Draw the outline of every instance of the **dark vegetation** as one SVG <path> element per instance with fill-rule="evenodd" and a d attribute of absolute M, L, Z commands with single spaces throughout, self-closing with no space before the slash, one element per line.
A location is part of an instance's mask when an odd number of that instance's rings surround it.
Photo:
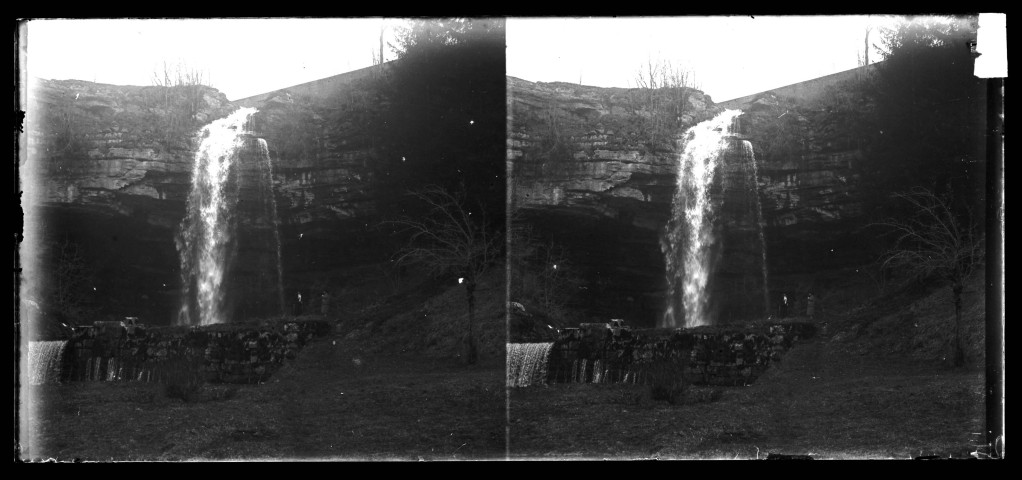
<path fill-rule="evenodd" d="M 647 113 L 639 117 L 642 132 L 646 138 L 644 144 L 649 151 L 673 151 L 673 138 L 692 117 L 692 107 L 689 103 L 693 88 L 698 88 L 694 79 L 694 73 L 670 61 L 648 59 L 646 63 L 639 68 L 635 77 L 635 86 L 640 89 L 642 109 Z"/>
<path fill-rule="evenodd" d="M 509 341 L 518 342 L 551 341 L 556 335 L 556 329 L 576 325 L 585 319 L 574 303 L 581 286 L 585 283 L 567 255 L 566 249 L 554 241 L 538 236 L 527 222 L 512 220 L 510 230 L 511 236 L 508 263 L 511 272 L 509 290 L 510 335 Z"/>
<path fill-rule="evenodd" d="M 854 166 L 863 179 L 859 183 L 867 215 L 882 217 L 912 214 L 912 207 L 902 202 L 891 202 L 892 194 L 920 187 L 952 200 L 956 216 L 968 210 L 978 213 L 983 203 L 986 86 L 984 82 L 973 75 L 974 53 L 970 47 L 976 36 L 976 17 L 920 18 L 880 31 L 881 43 L 875 48 L 883 60 L 857 78 L 829 88 L 826 94 L 806 105 L 781 97 L 774 108 L 782 115 L 765 122 L 758 122 L 749 132 L 759 158 L 768 161 L 777 158 L 804 158 L 823 149 L 834 150 L 857 148 L 862 150 L 862 157 Z"/>
<path fill-rule="evenodd" d="M 476 288 L 488 270 L 502 264 L 505 240 L 500 231 L 502 225 L 490 225 L 485 217 L 486 210 L 481 208 L 475 211 L 478 215 L 473 219 L 472 209 L 466 205 L 467 199 L 462 195 L 452 194 L 438 186 L 429 186 L 413 194 L 430 208 L 426 215 L 418 218 L 404 217 L 392 222 L 400 228 L 402 233 L 409 235 L 409 246 L 401 250 L 396 259 L 396 264 L 403 268 L 410 264 L 424 265 L 436 279 L 457 278 L 457 283 L 464 286 L 468 315 L 463 359 L 471 365 L 478 361 L 478 349 L 474 333 L 475 323 Z"/>
<path fill-rule="evenodd" d="M 87 292 L 94 275 L 87 264 L 81 246 L 66 237 L 61 243 L 47 246 L 56 251 L 50 254 L 55 260 L 53 281 L 44 285 L 49 291 L 44 295 L 50 308 L 46 311 L 53 318 L 43 322 L 43 332 L 39 332 L 43 337 L 60 338 L 67 333 L 68 329 L 87 322 L 95 313 L 95 307 L 88 302 Z"/>
<path fill-rule="evenodd" d="M 882 256 L 882 268 L 890 267 L 905 271 L 911 276 L 924 279 L 934 276 L 949 283 L 955 314 L 955 320 L 951 336 L 954 347 L 953 355 L 955 366 L 962 366 L 965 362 L 961 341 L 962 319 L 962 296 L 966 281 L 984 260 L 984 242 L 983 233 L 968 216 L 963 220 L 956 217 L 952 210 L 952 202 L 946 197 L 939 197 L 926 189 L 917 189 L 907 193 L 899 194 L 899 198 L 910 204 L 916 212 L 914 216 L 901 219 L 892 219 L 875 224 L 894 237 L 890 247 Z"/>
<path fill-rule="evenodd" d="M 387 101 L 372 121 L 380 139 L 380 156 L 373 168 L 378 187 L 387 200 L 380 207 L 390 215 L 415 214 L 429 208 L 406 194 L 428 185 L 436 185 L 450 193 L 463 192 L 473 209 L 478 204 L 492 224 L 503 228 L 505 213 L 505 130 L 504 21 L 500 19 L 424 19 L 415 21 L 399 34 L 398 44 L 391 46 L 398 56 L 384 82 L 382 92 Z"/>
<path fill-rule="evenodd" d="M 204 106 L 204 97 L 210 89 L 206 75 L 200 71 L 181 63 L 172 66 L 164 62 L 162 71 L 154 71 L 152 82 L 156 89 L 146 89 L 143 93 L 144 106 L 148 119 L 156 127 L 149 131 L 164 148 L 171 149 L 187 147 L 190 135 L 198 128 L 207 123 L 208 119 L 197 116 Z"/>

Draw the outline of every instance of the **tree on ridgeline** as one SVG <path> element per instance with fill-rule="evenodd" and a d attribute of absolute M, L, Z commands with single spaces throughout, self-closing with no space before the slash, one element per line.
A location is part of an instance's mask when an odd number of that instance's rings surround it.
<path fill-rule="evenodd" d="M 410 197 L 425 206 L 425 215 L 405 216 L 389 222 L 409 236 L 408 244 L 398 252 L 396 260 L 399 265 L 418 264 L 425 266 L 435 277 L 443 279 L 458 278 L 458 283 L 464 286 L 468 310 L 466 334 L 463 340 L 463 360 L 471 365 L 478 361 L 478 348 L 474 331 L 475 319 L 476 289 L 484 272 L 503 261 L 504 239 L 500 225 L 489 224 L 484 208 L 469 208 L 469 200 L 461 193 L 453 194 L 438 185 L 430 185 L 412 193 Z"/>
<path fill-rule="evenodd" d="M 380 140 L 380 157 L 373 165 L 376 184 L 390 201 L 381 206 L 386 215 L 412 214 L 420 205 L 403 192 L 419 190 L 427 185 L 436 185 L 448 191 L 463 191 L 469 202 L 480 204 L 494 225 L 502 225 L 505 207 L 505 135 L 506 111 L 504 51 L 504 19 L 415 19 L 407 27 L 397 28 L 397 40 L 391 47 L 395 55 L 383 89 L 386 100 L 377 119 Z"/>
<path fill-rule="evenodd" d="M 964 220 L 955 214 L 951 198 L 947 195 L 938 195 L 928 189 L 916 188 L 906 193 L 894 194 L 895 198 L 904 201 L 913 214 L 906 217 L 894 218 L 872 225 L 885 229 L 893 238 L 889 248 L 881 256 L 882 268 L 900 269 L 916 279 L 937 276 L 949 282 L 954 306 L 955 318 L 951 338 L 954 366 L 964 366 L 964 354 L 962 346 L 962 298 L 965 282 L 984 260 L 984 233 L 968 216 Z"/>
<path fill-rule="evenodd" d="M 635 75 L 635 84 L 643 93 L 642 103 L 650 115 L 645 120 L 645 128 L 650 148 L 656 150 L 660 144 L 671 138 L 680 129 L 683 117 L 687 111 L 687 101 L 693 89 L 697 88 L 693 72 L 670 61 L 648 59 L 645 65 L 640 66 Z"/>
<path fill-rule="evenodd" d="M 966 208 L 974 214 L 982 207 L 985 159 L 984 136 L 986 91 L 984 82 L 973 75 L 974 55 L 973 47 L 978 26 L 977 17 L 911 17 L 893 27 L 880 29 L 881 45 L 877 48 L 883 59 L 866 91 L 871 97 L 869 144 L 863 164 L 863 186 L 868 189 L 864 198 L 873 200 L 867 205 L 876 213 L 896 216 L 899 205 L 882 201 L 889 192 L 903 192 L 919 187 L 965 200 L 955 204 L 953 208 Z M 963 215 L 964 211 L 956 210 L 956 215 Z"/>

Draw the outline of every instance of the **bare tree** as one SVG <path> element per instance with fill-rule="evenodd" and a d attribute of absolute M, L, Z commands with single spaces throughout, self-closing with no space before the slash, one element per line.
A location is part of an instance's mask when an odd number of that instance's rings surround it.
<path fill-rule="evenodd" d="M 486 270 L 502 260 L 503 235 L 493 232 L 488 225 L 482 207 L 475 212 L 466 207 L 463 195 L 455 195 L 438 186 L 431 185 L 411 194 L 427 206 L 428 213 L 418 218 L 405 217 L 388 223 L 397 225 L 410 235 L 408 245 L 397 254 L 398 264 L 418 263 L 425 266 L 435 275 L 453 274 L 459 276 L 459 283 L 464 286 L 468 308 L 467 333 L 464 342 L 466 363 L 475 364 L 479 356 L 474 333 L 475 313 L 475 293 L 478 282 Z"/>
<path fill-rule="evenodd" d="M 864 30 L 865 36 L 864 45 L 864 49 L 862 53 L 857 53 L 857 63 L 859 67 L 861 67 L 869 65 L 869 48 L 870 50 L 869 36 L 874 27 L 868 25 Z"/>
<path fill-rule="evenodd" d="M 54 269 L 54 274 L 51 295 L 52 303 L 61 320 L 75 325 L 86 317 L 85 307 L 86 299 L 82 292 L 86 285 L 92 278 L 86 264 L 85 258 L 78 244 L 66 239 L 54 247 L 58 249 Z"/>
<path fill-rule="evenodd" d="M 650 143 L 654 144 L 672 129 L 679 126 L 685 110 L 685 105 L 690 93 L 689 90 L 695 88 L 694 76 L 692 72 L 670 61 L 648 59 L 645 65 L 641 66 L 636 73 L 635 80 L 636 87 L 644 91 L 643 100 L 649 113 L 649 121 L 650 125 L 649 134 Z"/>
<path fill-rule="evenodd" d="M 982 231 L 975 225 L 970 216 L 962 220 L 954 213 L 950 199 L 939 196 L 927 189 L 917 188 L 905 193 L 898 193 L 896 197 L 909 203 L 914 214 L 906 219 L 893 219 L 872 224 L 888 229 L 894 239 L 890 247 L 881 257 L 883 267 L 902 268 L 915 278 L 937 275 L 949 281 L 955 310 L 955 323 L 953 331 L 953 353 L 955 366 L 964 365 L 964 355 L 961 343 L 962 313 L 962 295 L 965 281 L 983 261 L 984 244 Z"/>
<path fill-rule="evenodd" d="M 554 318 L 556 323 L 566 320 L 569 302 L 583 282 L 576 272 L 566 248 L 552 240 L 545 240 L 538 237 L 527 221 L 519 217 L 513 217 L 510 229 L 511 243 L 508 255 L 512 277 L 511 294 L 514 300 L 535 305 L 549 317 Z"/>

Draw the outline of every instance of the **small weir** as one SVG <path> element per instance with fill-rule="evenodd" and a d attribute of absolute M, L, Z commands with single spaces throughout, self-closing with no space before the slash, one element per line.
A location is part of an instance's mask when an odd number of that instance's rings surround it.
<path fill-rule="evenodd" d="M 523 387 L 538 384 L 546 384 L 550 352 L 554 344 L 553 342 L 545 343 L 507 343 L 507 356 L 506 360 L 507 370 L 507 387 Z"/>
<path fill-rule="evenodd" d="M 56 384 L 61 382 L 64 369 L 67 341 L 40 341 L 38 342 L 29 342 L 28 349 L 28 383 L 33 385 Z"/>

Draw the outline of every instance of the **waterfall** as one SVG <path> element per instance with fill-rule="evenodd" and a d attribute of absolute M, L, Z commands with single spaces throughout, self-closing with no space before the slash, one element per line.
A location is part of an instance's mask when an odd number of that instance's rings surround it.
<path fill-rule="evenodd" d="M 67 341 L 42 341 L 38 342 L 29 342 L 28 349 L 28 380 L 30 385 L 54 384 L 59 383 L 61 379 L 63 359 Z"/>
<path fill-rule="evenodd" d="M 668 303 L 659 327 L 692 327 L 711 323 L 707 313 L 707 286 L 712 267 L 712 248 L 714 240 L 714 206 L 710 196 L 710 188 L 714 180 L 720 154 L 726 147 L 733 121 L 742 112 L 737 110 L 726 110 L 714 118 L 700 123 L 687 130 L 683 139 L 684 145 L 679 158 L 677 191 L 672 202 L 672 216 L 661 248 L 665 255 L 668 288 L 667 297 Z"/>
<path fill-rule="evenodd" d="M 748 243 L 745 247 L 756 251 L 762 290 L 762 310 L 756 311 L 755 315 L 764 317 L 769 314 L 769 280 L 765 236 L 761 201 L 759 196 L 758 179 L 758 168 L 752 144 L 739 136 L 729 137 L 730 144 L 722 166 L 728 172 L 733 172 L 730 178 L 725 178 L 724 187 L 724 201 L 733 203 L 730 208 L 722 208 L 722 216 L 727 216 L 731 223 L 743 227 L 733 227 L 733 231 L 741 230 L 738 234 L 734 231 L 729 234 L 729 239 Z M 752 293 L 751 287 L 743 283 L 743 289 Z M 745 310 L 746 315 L 753 313 Z M 739 234 L 744 238 L 738 239 Z"/>
<path fill-rule="evenodd" d="M 253 108 L 242 108 L 225 118 L 217 120 L 202 128 L 200 146 L 195 156 L 192 178 L 192 188 L 188 198 L 187 211 L 176 240 L 181 262 L 182 302 L 177 321 L 181 325 L 223 323 L 225 308 L 223 283 L 233 255 L 233 217 L 238 198 L 238 181 L 231 182 L 234 161 L 244 143 L 245 124 L 257 110 Z"/>
<path fill-rule="evenodd" d="M 764 318 L 769 315 L 770 309 L 769 277 L 768 273 L 767 250 L 765 235 L 764 223 L 762 211 L 762 203 L 759 196 L 758 183 L 758 168 L 755 156 L 750 142 L 743 140 L 743 146 L 748 149 L 749 157 L 751 160 L 751 177 L 749 185 L 752 187 L 752 194 L 755 200 L 755 219 L 761 251 L 761 267 L 763 283 L 763 292 Z"/>
<path fill-rule="evenodd" d="M 285 304 L 283 284 L 283 278 L 282 257 L 280 235 L 280 223 L 274 189 L 274 177 L 273 164 L 266 141 L 260 137 L 258 140 L 261 152 L 266 161 L 267 171 L 267 179 L 269 204 L 268 208 L 273 224 L 273 231 L 276 250 L 277 285 L 279 306 L 281 316 L 285 315 Z"/>
<path fill-rule="evenodd" d="M 522 387 L 537 384 L 546 384 L 548 359 L 553 346 L 552 342 L 545 343 L 507 343 L 507 387 Z"/>

